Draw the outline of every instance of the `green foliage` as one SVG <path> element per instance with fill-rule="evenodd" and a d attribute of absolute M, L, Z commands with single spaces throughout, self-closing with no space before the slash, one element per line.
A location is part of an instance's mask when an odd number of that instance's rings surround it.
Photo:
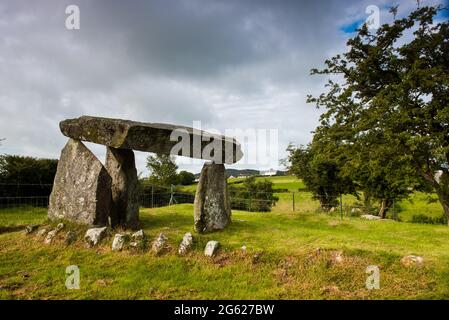
<path fill-rule="evenodd" d="M 413 223 L 432 224 L 442 225 L 446 225 L 448 224 L 448 220 L 446 216 L 444 215 L 443 215 L 439 217 L 431 217 L 427 215 L 421 214 L 415 214 L 417 215 L 413 215 L 411 221 Z"/>
<path fill-rule="evenodd" d="M 178 173 L 179 179 L 179 183 L 184 186 L 193 184 L 195 181 L 195 176 L 193 173 L 186 171 L 182 171 Z"/>
<path fill-rule="evenodd" d="M 0 155 L 0 196 L 6 197 L 11 196 L 17 197 L 40 196 L 49 196 L 51 191 L 51 184 L 53 184 L 58 162 L 57 160 L 49 159 L 40 159 L 36 158 L 12 155 Z"/>
<path fill-rule="evenodd" d="M 289 166 L 289 171 L 299 178 L 302 179 L 306 186 L 313 194 L 314 199 L 319 200 L 323 210 L 328 210 L 338 205 L 338 197 L 342 194 L 355 194 L 355 187 L 351 179 L 343 174 L 336 161 L 329 156 L 325 156 L 321 149 L 322 145 L 314 141 L 310 146 L 295 148 L 291 146 L 286 150 L 290 153 L 288 158 Z"/>
<path fill-rule="evenodd" d="M 243 210 L 265 212 L 271 211 L 271 207 L 279 200 L 278 197 L 274 196 L 273 183 L 267 180 L 256 180 L 256 178 L 252 176 L 245 179 L 242 187 L 236 187 L 232 185 L 229 185 L 229 193 L 232 200 L 231 207 Z"/>
<path fill-rule="evenodd" d="M 165 186 L 178 185 L 179 179 L 177 172 L 177 166 L 172 156 L 168 155 L 160 154 L 155 155 L 149 155 L 147 158 L 147 167 L 151 174 L 148 180 L 151 184 Z"/>
<path fill-rule="evenodd" d="M 58 161 L 53 159 L 41 159 L 30 157 L 11 155 L 0 155 L 0 183 L 33 184 L 52 184 L 55 176 Z"/>
<path fill-rule="evenodd" d="M 311 74 L 340 75 L 343 81 L 328 80 L 328 91 L 317 97 L 308 96 L 308 101 L 326 109 L 321 118 L 321 124 L 316 131 L 317 141 L 325 155 L 335 160 L 343 172 L 350 173 L 354 181 L 369 195 L 382 201 L 385 211 L 394 200 L 407 197 L 414 189 L 427 190 L 431 187 L 436 191 L 445 212 L 449 215 L 449 62 L 449 25 L 447 21 L 434 23 L 433 19 L 440 9 L 432 7 L 424 7 L 416 10 L 407 17 L 381 26 L 373 35 L 364 24 L 356 36 L 348 41 L 348 51 L 342 55 L 338 55 L 326 61 L 326 68 L 322 70 L 313 69 Z M 443 172 L 439 181 L 434 175 L 439 169 Z M 411 39 L 403 37 L 404 33 L 413 31 Z"/>

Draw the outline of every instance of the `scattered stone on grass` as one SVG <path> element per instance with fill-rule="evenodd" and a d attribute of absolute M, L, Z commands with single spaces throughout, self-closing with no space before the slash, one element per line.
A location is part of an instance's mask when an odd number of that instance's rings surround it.
<path fill-rule="evenodd" d="M 47 228 L 43 228 L 39 230 L 36 235 L 39 237 L 41 237 L 45 236 L 48 231 L 48 229 Z"/>
<path fill-rule="evenodd" d="M 25 230 L 25 234 L 27 234 L 27 235 L 32 233 L 37 230 L 39 226 L 37 225 L 30 225 L 26 226 Z"/>
<path fill-rule="evenodd" d="M 367 214 L 365 215 L 361 215 L 360 218 L 368 220 L 381 220 L 382 218 L 378 216 Z"/>
<path fill-rule="evenodd" d="M 152 245 L 152 251 L 156 254 L 160 254 L 165 248 L 167 237 L 162 233 L 160 233 L 158 237 L 155 240 Z"/>
<path fill-rule="evenodd" d="M 48 232 L 44 241 L 45 244 L 50 244 L 53 240 L 56 235 L 64 228 L 64 225 L 61 223 L 59 223 L 56 227 L 56 228 Z"/>
<path fill-rule="evenodd" d="M 67 245 L 69 245 L 76 241 L 77 239 L 77 233 L 75 231 L 69 230 L 66 234 L 64 239 L 64 243 Z"/>
<path fill-rule="evenodd" d="M 401 260 L 401 264 L 406 267 L 414 266 L 418 266 L 422 265 L 424 261 L 423 257 L 419 256 L 411 255 L 406 255 L 408 256 L 404 256 Z"/>
<path fill-rule="evenodd" d="M 142 246 L 145 240 L 145 234 L 142 228 L 141 230 L 140 230 L 136 232 L 131 235 L 131 241 L 129 245 L 132 247 L 137 247 Z"/>
<path fill-rule="evenodd" d="M 210 257 L 214 256 L 216 253 L 220 245 L 221 244 L 217 241 L 209 241 L 206 245 L 204 252 L 204 255 Z"/>
<path fill-rule="evenodd" d="M 126 235 L 118 234 L 117 233 L 114 237 L 112 244 L 112 250 L 115 251 L 120 251 L 123 249 L 126 239 Z"/>
<path fill-rule="evenodd" d="M 181 243 L 179 247 L 178 252 L 181 255 L 183 255 L 187 253 L 191 248 L 193 244 L 193 237 L 191 233 L 189 232 L 185 234 Z"/>
<path fill-rule="evenodd" d="M 91 247 L 97 245 L 105 235 L 106 233 L 107 227 L 102 227 L 98 228 L 92 228 L 87 230 L 84 238 L 89 247 Z"/>

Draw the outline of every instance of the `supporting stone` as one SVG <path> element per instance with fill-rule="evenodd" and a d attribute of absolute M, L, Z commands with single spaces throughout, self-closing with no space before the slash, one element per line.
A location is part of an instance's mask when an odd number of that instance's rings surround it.
<path fill-rule="evenodd" d="M 194 226 L 196 231 L 201 233 L 224 229 L 231 221 L 231 211 L 226 178 L 225 168 L 223 164 L 206 163 L 203 167 L 200 176 L 196 192 L 194 204 Z"/>
<path fill-rule="evenodd" d="M 138 180 L 134 154 L 133 150 L 111 148 L 113 147 L 107 147 L 106 164 L 106 168 L 112 179 L 112 199 L 111 222 L 111 226 L 120 226 L 128 228 L 137 229 L 139 222 Z"/>
<path fill-rule="evenodd" d="M 101 162 L 78 140 L 70 139 L 62 151 L 58 164 L 52 192 L 50 196 L 49 203 L 48 217 L 53 220 L 58 219 L 64 219 L 83 224 L 101 226 L 108 224 L 108 218 L 111 208 L 111 178 Z"/>

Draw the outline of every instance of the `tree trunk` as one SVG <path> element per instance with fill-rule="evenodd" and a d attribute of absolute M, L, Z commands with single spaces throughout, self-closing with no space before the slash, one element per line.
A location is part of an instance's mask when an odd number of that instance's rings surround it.
<path fill-rule="evenodd" d="M 371 197 L 368 192 L 364 192 L 364 204 L 365 210 L 366 212 L 370 212 L 372 208 L 371 203 Z"/>
<path fill-rule="evenodd" d="M 438 196 L 440 204 L 442 205 L 444 213 L 447 218 L 449 227 L 449 174 L 447 170 L 445 170 L 438 179 L 436 177 L 434 173 L 430 171 L 428 172 L 423 172 L 424 178 L 432 184 Z"/>
<path fill-rule="evenodd" d="M 378 215 L 383 219 L 387 218 L 386 217 L 386 215 L 390 207 L 391 203 L 392 202 L 387 199 L 382 199 L 381 204 L 381 206 Z"/>
<path fill-rule="evenodd" d="M 440 202 L 443 208 L 445 216 L 447 217 L 448 221 L 448 227 L 449 225 L 449 194 L 448 192 L 444 192 L 443 188 L 440 188 L 436 190 Z"/>

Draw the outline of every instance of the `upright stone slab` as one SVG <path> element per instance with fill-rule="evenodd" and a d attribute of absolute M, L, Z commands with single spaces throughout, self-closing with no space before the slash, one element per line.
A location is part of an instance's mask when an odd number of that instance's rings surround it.
<path fill-rule="evenodd" d="M 137 171 L 135 165 L 135 160 L 134 153 L 132 150 L 107 147 L 106 164 L 106 168 L 112 179 L 112 199 L 111 222 L 112 226 L 118 226 L 118 225 L 134 229 L 137 228 L 139 220 L 138 183 Z"/>
<path fill-rule="evenodd" d="M 200 176 L 196 192 L 194 204 L 194 222 L 195 230 L 200 233 L 209 232 L 225 228 L 231 221 L 231 211 L 226 179 L 225 168 L 223 164 L 206 163 L 203 167 Z"/>
<path fill-rule="evenodd" d="M 62 150 L 60 159 L 58 164 L 52 192 L 50 196 L 48 215 L 49 219 L 64 219 L 83 224 L 101 226 L 108 224 L 108 218 L 111 208 L 111 178 L 102 164 L 91 151 L 87 149 L 83 143 L 77 140 L 70 139 Z"/>

